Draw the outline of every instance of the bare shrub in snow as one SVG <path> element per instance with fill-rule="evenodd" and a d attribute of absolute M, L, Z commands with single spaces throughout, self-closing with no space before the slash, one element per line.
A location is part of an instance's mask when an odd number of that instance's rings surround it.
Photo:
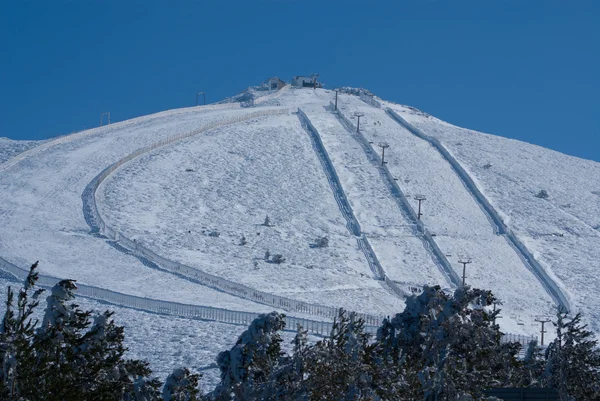
<path fill-rule="evenodd" d="M 546 190 L 542 189 L 535 195 L 537 198 L 544 199 L 548 199 L 549 197 L 549 196 Z"/>
<path fill-rule="evenodd" d="M 314 243 L 310 244 L 310 247 L 313 248 L 323 248 L 328 247 L 329 243 L 328 237 L 326 236 L 322 237 L 318 237 L 315 241 Z"/>
<path fill-rule="evenodd" d="M 279 264 L 284 263 L 286 259 L 280 254 L 274 254 L 271 258 L 270 262 L 272 263 Z"/>

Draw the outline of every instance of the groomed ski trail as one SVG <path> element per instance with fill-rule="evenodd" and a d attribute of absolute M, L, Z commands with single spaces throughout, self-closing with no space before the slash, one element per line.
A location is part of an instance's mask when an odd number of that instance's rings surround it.
<path fill-rule="evenodd" d="M 336 171 L 322 142 L 320 135 L 305 113 L 299 108 L 297 114 L 302 125 L 310 136 L 313 147 L 320 161 L 340 210 L 347 222 L 346 227 L 356 238 L 358 246 L 363 252 L 376 279 L 382 281 L 382 286 L 390 291 L 403 300 L 409 293 L 399 288 L 393 281 L 388 278 L 383 269 L 365 234 L 361 230 L 360 224 L 357 220 L 349 203 Z"/>
<path fill-rule="evenodd" d="M 100 184 L 113 173 L 125 164 L 149 152 L 176 142 L 205 132 L 211 129 L 266 116 L 288 114 L 289 109 L 270 109 L 263 111 L 258 111 L 242 116 L 201 127 L 191 132 L 168 138 L 140 149 L 122 158 L 98 174 L 86 187 L 81 196 L 84 217 L 92 232 L 98 237 L 113 240 L 121 246 L 112 248 L 126 254 L 133 255 L 141 261 L 145 266 L 154 267 L 183 279 L 218 290 L 227 294 L 261 304 L 272 306 L 284 310 L 333 319 L 337 314 L 339 308 L 305 302 L 268 293 L 207 273 L 197 268 L 191 267 L 165 258 L 129 239 L 122 234 L 107 226 L 98 210 L 95 195 Z M 357 316 L 363 318 L 367 324 L 378 325 L 383 317 L 364 313 L 357 313 Z M 371 264 L 378 263 L 376 257 L 369 259 L 367 255 L 371 249 L 369 244 L 358 237 L 359 246 Z M 360 233 L 360 228 L 357 224 L 353 229 Z"/>
<path fill-rule="evenodd" d="M 509 245 L 514 249 L 529 271 L 531 271 L 558 306 L 570 311 L 570 305 L 567 298 L 557 284 L 547 273 L 531 253 L 512 231 L 505 224 L 497 212 L 473 181 L 470 176 L 447 150 L 440 141 L 427 135 L 404 119 L 390 108 L 386 108 L 385 112 L 393 120 L 413 134 L 421 139 L 426 141 L 433 146 L 450 165 L 465 187 L 476 201 L 495 228 L 496 234 L 503 236 Z"/>
<path fill-rule="evenodd" d="M 381 178 L 390 192 L 390 195 L 394 200 L 403 214 L 412 221 L 418 232 L 424 247 L 430 255 L 433 261 L 447 281 L 450 286 L 456 287 L 460 286 L 460 279 L 447 259 L 445 255 L 436 244 L 431 234 L 420 219 L 418 219 L 416 214 L 405 195 L 395 180 L 386 165 L 381 163 L 381 158 L 373 149 L 367 140 L 361 132 L 357 130 L 353 123 L 339 110 L 335 111 L 332 103 L 330 106 L 339 120 L 341 124 L 348 132 L 360 145 L 368 159 L 378 169 Z"/>

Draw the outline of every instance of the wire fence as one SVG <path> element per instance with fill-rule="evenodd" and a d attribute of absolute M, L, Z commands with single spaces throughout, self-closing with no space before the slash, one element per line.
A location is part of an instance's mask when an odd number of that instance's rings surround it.
<path fill-rule="evenodd" d="M 232 118 L 217 121 L 199 128 L 191 132 L 180 134 L 139 149 L 116 162 L 104 170 L 89 183 L 82 195 L 84 217 L 93 232 L 99 233 L 112 240 L 116 241 L 131 253 L 155 264 L 167 271 L 192 281 L 244 299 L 271 306 L 287 311 L 323 317 L 332 320 L 338 313 L 338 308 L 323 305 L 315 304 L 267 293 L 224 278 L 207 273 L 199 269 L 166 258 L 147 248 L 135 240 L 131 239 L 114 229 L 108 226 L 98 211 L 95 194 L 101 183 L 111 174 L 126 163 L 146 153 L 186 138 L 194 136 L 212 129 L 264 116 L 282 115 L 289 114 L 289 109 L 268 109 L 254 112 Z M 364 318 L 366 325 L 378 326 L 384 317 L 357 312 L 357 317 Z"/>
<path fill-rule="evenodd" d="M 92 230 L 100 233 L 113 240 L 117 241 L 131 252 L 152 261 L 166 270 L 189 278 L 199 283 L 245 299 L 275 307 L 283 310 L 309 314 L 333 320 L 338 315 L 339 309 L 322 305 L 312 304 L 267 293 L 209 274 L 177 262 L 164 258 L 106 225 L 98 211 L 95 198 L 95 193 L 101 183 L 113 172 L 127 162 L 143 154 L 172 143 L 215 128 L 263 116 L 289 114 L 289 109 L 270 109 L 212 123 L 191 132 L 175 136 L 145 147 L 127 156 L 105 169 L 89 183 L 82 195 L 84 202 L 84 215 Z M 78 283 L 77 295 L 121 306 L 154 313 L 243 325 L 251 323 L 259 314 L 251 312 L 236 311 L 212 307 L 179 303 L 136 296 Z M 286 316 L 286 330 L 294 331 L 299 324 L 311 334 L 323 336 L 330 334 L 333 325 L 332 321 L 322 321 L 290 316 Z M 0 257 L 0 269 L 19 280 L 24 280 L 29 272 Z M 356 316 L 365 320 L 365 331 L 372 334 L 376 333 L 383 317 L 367 314 L 357 313 Z M 502 342 L 518 342 L 525 346 L 538 337 L 532 337 L 513 334 L 504 334 Z M 62 279 L 55 277 L 39 275 L 38 286 L 50 288 Z M 401 291 L 397 284 L 385 276 L 384 280 L 391 287 L 395 286 L 397 291 Z M 346 119 L 341 112 L 339 118 Z"/>
<path fill-rule="evenodd" d="M 97 287 L 77 283 L 76 295 L 124 307 L 132 308 L 142 311 L 193 319 L 206 320 L 248 326 L 260 313 L 237 311 L 212 307 L 179 303 L 125 294 Z M 285 315 L 286 330 L 294 332 L 299 324 L 312 335 L 326 336 L 331 333 L 333 323 L 329 321 L 321 321 Z M 0 269 L 20 280 L 24 280 L 27 276 L 28 272 L 0 257 Z M 57 278 L 43 275 L 39 275 L 38 286 L 46 288 L 50 288 L 61 280 Z M 373 325 L 365 325 L 365 331 L 372 334 L 376 333 L 378 327 Z"/>

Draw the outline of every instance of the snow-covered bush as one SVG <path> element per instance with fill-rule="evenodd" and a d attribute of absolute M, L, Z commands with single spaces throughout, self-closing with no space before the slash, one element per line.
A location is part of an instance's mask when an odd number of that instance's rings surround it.
<path fill-rule="evenodd" d="M 537 198 L 544 199 L 548 199 L 549 197 L 548 192 L 546 190 L 542 189 L 535 195 Z"/>
<path fill-rule="evenodd" d="M 267 214 L 263 223 L 264 226 L 269 227 L 271 226 L 271 222 L 269 217 Z"/>
<path fill-rule="evenodd" d="M 274 254 L 271 258 L 270 262 L 272 263 L 279 264 L 284 263 L 286 259 L 280 254 Z"/>
<path fill-rule="evenodd" d="M 312 245 L 311 243 L 311 247 L 314 248 L 324 248 L 329 246 L 329 241 L 328 237 L 324 236 L 325 237 L 318 237 Z"/>

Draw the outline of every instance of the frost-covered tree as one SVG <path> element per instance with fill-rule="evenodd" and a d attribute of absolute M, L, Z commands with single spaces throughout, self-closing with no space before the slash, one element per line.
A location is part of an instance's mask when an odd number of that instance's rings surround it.
<path fill-rule="evenodd" d="M 600 400 L 600 351 L 597 340 L 594 339 L 593 335 L 581 321 L 581 316 L 578 312 L 572 319 L 567 311 L 560 309 L 557 313 L 557 321 L 553 323 L 556 328 L 556 338 L 548 346 L 545 353 L 545 370 L 541 380 L 546 386 L 558 389 L 561 400 Z"/>
<path fill-rule="evenodd" d="M 364 332 L 364 321 L 357 318 L 355 314 L 341 310 L 333 324 L 331 333 L 329 337 L 316 343 L 304 356 L 304 387 L 307 392 L 304 396 L 311 400 L 356 400 L 387 399 L 391 395 L 386 385 L 378 380 L 380 375 L 374 358 L 373 345 L 370 341 L 370 336 Z"/>
<path fill-rule="evenodd" d="M 502 387 L 510 382 L 512 369 L 518 365 L 516 357 L 519 348 L 517 344 L 500 344 L 501 334 L 494 322 L 494 318 L 499 311 L 488 310 L 495 300 L 491 292 L 466 287 L 457 289 L 453 295 L 446 294 L 438 286 L 432 287 L 425 286 L 423 292 L 417 296 L 408 297 L 404 311 L 382 325 L 378 334 L 380 357 L 385 361 L 396 361 L 400 366 L 399 371 L 405 384 L 402 389 L 402 397 L 409 399 L 421 399 L 428 400 L 455 399 L 465 396 L 480 397 L 482 390 L 488 387 Z"/>
<path fill-rule="evenodd" d="M 329 245 L 329 241 L 328 237 L 324 236 L 325 237 L 318 237 L 313 244 L 310 246 L 316 248 L 321 248 L 328 247 Z"/>
<path fill-rule="evenodd" d="M 281 348 L 282 339 L 279 332 L 285 328 L 285 315 L 274 312 L 267 314 L 263 314 L 256 318 L 242 334 L 233 348 L 218 355 L 217 361 L 221 374 L 221 379 L 213 394 L 214 398 L 218 400 L 250 400 L 265 399 L 261 395 L 282 355 Z"/>
<path fill-rule="evenodd" d="M 280 254 L 275 254 L 271 257 L 270 262 L 272 263 L 279 264 L 284 263 L 286 259 Z"/>
<path fill-rule="evenodd" d="M 201 376 L 197 374 L 193 374 L 186 368 L 177 368 L 172 374 L 167 377 L 163 390 L 162 395 L 164 401 L 195 401 L 199 400 L 200 391 L 198 389 L 198 381 Z"/>
<path fill-rule="evenodd" d="M 267 214 L 266 216 L 263 223 L 264 226 L 269 227 L 271 226 L 271 222 L 269 217 Z"/>
<path fill-rule="evenodd" d="M 10 288 L 8 294 L 7 309 L 0 332 L 0 353 L 2 368 L 0 380 L 0 399 L 15 400 L 77 400 L 81 399 L 140 400 L 158 400 L 160 381 L 149 378 L 151 372 L 146 362 L 124 359 L 123 328 L 115 325 L 110 312 L 99 314 L 81 310 L 73 301 L 76 288 L 74 280 L 62 280 L 52 288 L 46 300 L 47 305 L 41 325 L 31 317 L 39 302 L 40 290 L 33 291 L 37 280 L 37 262 L 31 268 L 23 289 L 19 293 L 16 312 L 13 304 L 14 294 Z"/>

